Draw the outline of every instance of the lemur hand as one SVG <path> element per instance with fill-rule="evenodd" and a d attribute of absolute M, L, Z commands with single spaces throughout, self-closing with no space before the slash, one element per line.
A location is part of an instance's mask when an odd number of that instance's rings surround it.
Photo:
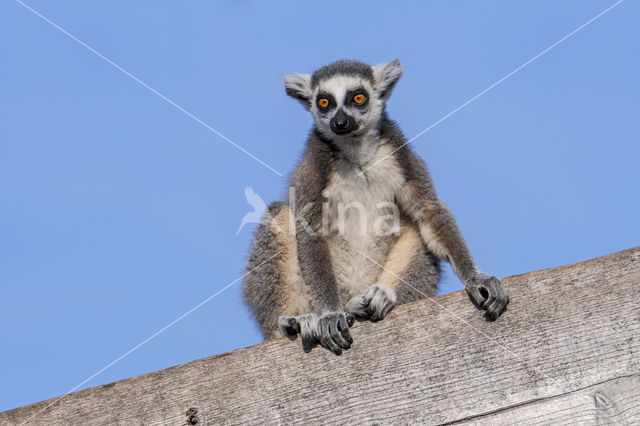
<path fill-rule="evenodd" d="M 353 341 L 349 332 L 349 323 L 347 316 L 344 312 L 334 312 L 321 315 L 318 319 L 318 340 L 321 346 L 322 346 L 338 355 L 342 354 L 342 349 L 349 349 Z"/>
<path fill-rule="evenodd" d="M 315 314 L 308 314 L 297 316 L 282 316 L 279 320 L 279 326 L 284 335 L 290 337 L 295 337 L 299 332 L 303 341 L 303 347 L 309 347 L 319 344 L 340 356 L 342 349 L 349 349 L 352 342 L 348 329 L 354 322 L 355 318 L 353 314 L 337 312 L 319 316 Z"/>
<path fill-rule="evenodd" d="M 384 319 L 396 304 L 397 298 L 395 291 L 391 288 L 382 284 L 377 284 L 370 287 L 365 294 L 353 297 L 346 305 L 346 311 L 353 314 L 357 317 L 377 321 Z"/>
<path fill-rule="evenodd" d="M 498 318 L 505 308 L 509 301 L 509 296 L 505 288 L 499 279 L 485 274 L 478 274 L 466 282 L 466 289 L 468 293 L 478 306 L 479 308 L 487 311 L 486 314 L 487 319 L 494 320 Z"/>

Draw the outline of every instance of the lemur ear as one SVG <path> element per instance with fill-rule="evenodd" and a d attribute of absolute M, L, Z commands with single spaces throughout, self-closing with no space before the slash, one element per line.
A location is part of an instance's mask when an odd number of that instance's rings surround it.
<path fill-rule="evenodd" d="M 390 96 L 395 85 L 401 76 L 403 71 L 402 67 L 398 59 L 396 59 L 390 62 L 382 63 L 372 66 L 375 82 L 374 86 L 380 98 L 386 101 Z"/>
<path fill-rule="evenodd" d="M 285 88 L 288 95 L 296 99 L 303 104 L 303 105 L 308 111 L 311 107 L 312 97 L 313 94 L 311 88 L 311 75 L 309 74 L 293 73 L 295 74 L 288 74 L 284 75 Z"/>

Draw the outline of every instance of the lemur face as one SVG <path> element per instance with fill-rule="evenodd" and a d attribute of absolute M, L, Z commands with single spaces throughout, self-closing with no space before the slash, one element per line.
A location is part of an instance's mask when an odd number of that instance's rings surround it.
<path fill-rule="evenodd" d="M 385 103 L 377 97 L 370 81 L 357 76 L 341 75 L 337 75 L 320 81 L 314 90 L 312 98 L 313 101 L 310 110 L 314 118 L 315 124 L 318 129 L 324 136 L 332 139 L 338 136 L 345 136 L 356 137 L 365 133 L 378 122 Z"/>
<path fill-rule="evenodd" d="M 362 62 L 342 60 L 338 61 L 319 69 L 311 75 L 305 74 L 291 74 L 285 76 L 285 85 L 287 93 L 298 100 L 312 113 L 316 127 L 323 136 L 331 140 L 345 142 L 356 139 L 376 129 L 377 124 L 382 116 L 386 102 L 394 86 L 402 73 L 401 65 L 397 60 L 372 67 Z"/>

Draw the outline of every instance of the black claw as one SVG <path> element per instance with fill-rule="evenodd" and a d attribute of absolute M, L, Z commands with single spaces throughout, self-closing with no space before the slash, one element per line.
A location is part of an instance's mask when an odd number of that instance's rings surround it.
<path fill-rule="evenodd" d="M 353 313 L 348 313 L 346 316 L 348 327 L 350 327 L 354 324 L 355 320 L 355 315 L 351 314 Z"/>

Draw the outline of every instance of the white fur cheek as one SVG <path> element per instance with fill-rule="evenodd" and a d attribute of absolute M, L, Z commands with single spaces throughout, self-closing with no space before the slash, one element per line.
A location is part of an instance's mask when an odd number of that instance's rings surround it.
<path fill-rule="evenodd" d="M 330 121 L 328 118 L 325 122 L 325 120 L 320 120 L 316 119 L 315 122 L 316 127 L 324 137 L 328 139 L 332 139 L 335 135 L 331 129 L 330 125 Z"/>
<path fill-rule="evenodd" d="M 362 131 L 367 131 L 377 126 L 380 121 L 384 107 L 384 103 L 375 98 L 370 100 L 369 107 L 365 114 L 358 114 L 358 120 L 361 126 Z"/>
<path fill-rule="evenodd" d="M 380 117 L 384 108 L 384 102 L 381 101 L 376 95 L 374 99 L 370 100 L 370 111 L 369 115 L 376 118 L 378 121 Z"/>

